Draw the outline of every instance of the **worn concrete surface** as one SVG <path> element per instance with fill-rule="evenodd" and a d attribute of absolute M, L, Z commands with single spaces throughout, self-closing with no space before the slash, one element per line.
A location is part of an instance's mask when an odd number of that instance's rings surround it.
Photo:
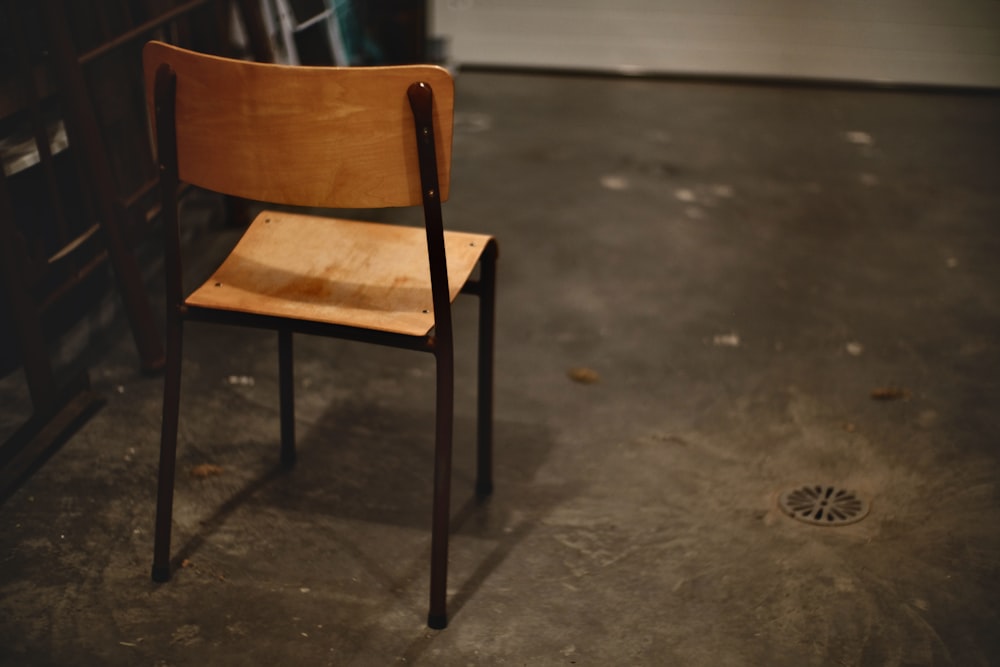
<path fill-rule="evenodd" d="M 290 473 L 277 472 L 276 342 L 271 334 L 190 325 L 186 342 L 174 553 L 188 562 L 167 585 L 149 582 L 161 381 L 141 376 L 121 316 L 89 330 L 84 356 L 108 405 L 0 509 L 0 665 L 988 665 L 1000 663 L 1000 491 L 998 485 L 1000 329 L 1000 97 L 462 73 L 452 201 L 444 209 L 449 227 L 495 232 L 501 240 L 496 413 L 496 495 L 484 506 L 472 501 L 474 300 L 458 302 L 458 401 L 449 629 L 438 633 L 425 628 L 433 391 L 429 357 L 327 340 L 298 338 L 297 376 L 300 464 Z M 844 485 L 872 499 L 871 515 L 852 526 L 816 528 L 786 517 L 775 506 L 780 491 L 805 483 Z M 200 273 L 234 240 L 234 231 L 208 227 L 192 237 Z M 17 375 L 3 379 L 6 425 L 20 392 Z M 197 479 L 186 472 L 203 463 L 221 466 L 221 474 Z M 575 383 L 567 374 L 578 367 L 593 370 L 597 383 Z M 900 389 L 898 400 L 872 400 L 876 388 Z"/>

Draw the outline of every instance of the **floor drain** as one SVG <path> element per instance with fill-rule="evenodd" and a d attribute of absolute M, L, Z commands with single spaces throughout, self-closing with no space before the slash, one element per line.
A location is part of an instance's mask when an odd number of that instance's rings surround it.
<path fill-rule="evenodd" d="M 804 486 L 783 492 L 778 499 L 779 507 L 788 515 L 800 521 L 814 525 L 833 526 L 847 525 L 862 520 L 870 511 L 870 503 L 854 491 L 836 487 L 815 485 L 817 486 Z"/>

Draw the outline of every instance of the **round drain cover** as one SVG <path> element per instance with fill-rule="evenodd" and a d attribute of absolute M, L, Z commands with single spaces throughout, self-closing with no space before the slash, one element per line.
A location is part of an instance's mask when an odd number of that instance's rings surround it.
<path fill-rule="evenodd" d="M 778 502 L 780 508 L 788 515 L 800 521 L 814 525 L 833 526 L 847 525 L 863 519 L 870 511 L 870 503 L 854 491 L 827 485 L 827 486 L 816 485 L 799 487 L 783 492 L 780 496 Z"/>

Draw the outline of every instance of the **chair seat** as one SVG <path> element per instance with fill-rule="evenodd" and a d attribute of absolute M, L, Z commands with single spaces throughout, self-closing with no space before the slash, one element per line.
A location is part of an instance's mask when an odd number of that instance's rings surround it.
<path fill-rule="evenodd" d="M 259 214 L 230 254 L 212 276 L 184 301 L 190 306 L 289 318 L 418 336 L 425 335 L 435 326 L 425 228 L 366 222 L 271 211 Z M 491 237 L 487 235 L 448 231 L 444 233 L 451 300 L 455 299 L 472 272 Z"/>

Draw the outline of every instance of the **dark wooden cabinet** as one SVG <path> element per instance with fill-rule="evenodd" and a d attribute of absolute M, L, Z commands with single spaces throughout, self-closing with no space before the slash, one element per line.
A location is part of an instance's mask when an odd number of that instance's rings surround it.
<path fill-rule="evenodd" d="M 0 450 L 0 498 L 100 402 L 91 394 L 85 371 L 68 377 L 49 358 L 50 342 L 82 315 L 112 286 L 119 294 L 133 334 L 142 370 L 156 373 L 163 363 L 162 345 L 133 248 L 147 235 L 157 216 L 157 174 L 150 144 L 141 65 L 142 45 L 153 38 L 212 53 L 233 55 L 241 48 L 231 40 L 233 20 L 241 22 L 251 58 L 271 60 L 270 45 L 257 0 L 0 0 L 0 221 L 0 374 L 23 370 L 31 401 L 31 415 Z"/>

